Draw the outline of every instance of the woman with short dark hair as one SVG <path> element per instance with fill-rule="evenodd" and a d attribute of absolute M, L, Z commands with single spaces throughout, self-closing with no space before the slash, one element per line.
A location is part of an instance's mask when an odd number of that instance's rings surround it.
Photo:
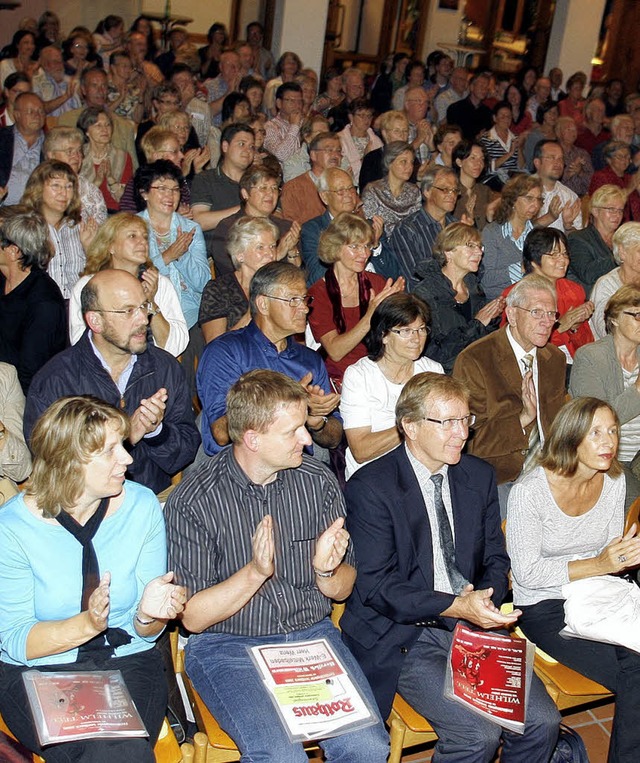
<path fill-rule="evenodd" d="M 384 174 L 382 179 L 368 183 L 362 194 L 363 209 L 366 218 L 370 219 L 377 215 L 383 218 L 387 237 L 391 234 L 396 225 L 410 215 L 418 211 L 422 205 L 422 198 L 420 190 L 416 184 L 410 181 L 414 170 L 415 152 L 411 144 L 403 141 L 393 141 L 384 145 L 382 164 Z"/>
<path fill-rule="evenodd" d="M 525 275 L 535 273 L 546 278 L 554 284 L 557 296 L 557 308 L 559 319 L 552 332 L 549 341 L 564 351 L 569 365 L 573 362 L 573 358 L 579 347 L 595 341 L 588 321 L 594 310 L 593 302 L 587 300 L 583 287 L 567 278 L 566 275 L 570 260 L 567 238 L 562 231 L 550 227 L 535 229 L 529 233 L 524 243 L 523 256 L 523 264 Z M 509 286 L 501 294 L 505 299 L 513 287 Z M 506 315 L 501 324 L 506 325 Z"/>
<path fill-rule="evenodd" d="M 346 369 L 343 380 L 340 408 L 348 446 L 346 453 L 346 475 L 347 479 L 363 464 L 381 456 L 400 444 L 401 440 L 395 418 L 395 408 L 404 384 L 416 374 L 427 371 L 443 373 L 442 366 L 424 354 L 431 321 L 431 312 L 426 304 L 414 295 L 399 293 L 390 296 L 378 305 L 371 318 L 370 329 L 364 340 L 368 354 Z"/>

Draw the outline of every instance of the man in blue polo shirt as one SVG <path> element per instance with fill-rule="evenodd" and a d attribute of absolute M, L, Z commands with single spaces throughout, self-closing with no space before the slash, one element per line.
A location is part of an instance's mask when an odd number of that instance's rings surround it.
<path fill-rule="evenodd" d="M 225 333 L 207 345 L 198 366 L 197 385 L 202 407 L 202 433 L 204 450 L 209 455 L 213 455 L 230 442 L 226 417 L 226 396 L 232 385 L 246 372 L 260 368 L 278 371 L 302 383 L 310 394 L 306 425 L 315 443 L 325 448 L 332 448 L 338 445 L 342 436 L 342 422 L 335 412 L 341 399 L 332 390 L 323 360 L 317 353 L 295 341 L 294 335 L 304 333 L 309 309 L 304 272 L 287 262 L 277 261 L 267 264 L 258 270 L 251 281 L 249 298 L 252 321 L 246 328 Z"/>

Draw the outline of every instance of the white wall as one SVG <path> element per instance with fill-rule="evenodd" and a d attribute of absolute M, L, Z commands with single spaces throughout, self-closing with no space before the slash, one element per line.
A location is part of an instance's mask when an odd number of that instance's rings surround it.
<path fill-rule="evenodd" d="M 276 59 L 284 52 L 289 50 L 298 53 L 302 60 L 305 67 L 313 68 L 319 75 L 321 69 L 328 4 L 328 0 L 281 0 L 277 3 L 276 14 L 274 21 L 274 35 L 272 47 L 272 51 Z"/>
<path fill-rule="evenodd" d="M 606 0 L 589 0 L 588 7 L 584 0 L 557 0 L 555 14 L 551 32 L 545 65 L 545 72 L 554 67 L 561 68 L 566 79 L 577 71 L 584 71 L 589 78 L 591 71 L 591 60 L 595 54 Z"/>
<path fill-rule="evenodd" d="M 446 43 L 457 44 L 459 28 L 463 10 L 464 0 L 460 1 L 458 11 L 438 9 L 438 0 L 431 0 L 423 49 L 420 57 L 422 61 L 425 61 L 428 54 L 434 50 L 439 48 L 438 42 Z"/>

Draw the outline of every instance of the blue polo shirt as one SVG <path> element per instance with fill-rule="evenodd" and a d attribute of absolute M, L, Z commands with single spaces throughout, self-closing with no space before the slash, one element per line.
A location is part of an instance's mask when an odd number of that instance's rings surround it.
<path fill-rule="evenodd" d="M 281 352 L 260 330 L 253 320 L 247 327 L 221 335 L 206 346 L 197 368 L 197 388 L 202 406 L 202 437 L 204 450 L 210 456 L 222 450 L 211 434 L 211 424 L 226 413 L 226 397 L 230 388 L 243 374 L 256 369 L 268 369 L 280 372 L 299 382 L 308 372 L 312 372 L 312 384 L 318 385 L 328 394 L 332 393 L 328 375 L 324 362 L 318 353 L 296 342 L 292 337 L 288 337 L 286 348 Z"/>

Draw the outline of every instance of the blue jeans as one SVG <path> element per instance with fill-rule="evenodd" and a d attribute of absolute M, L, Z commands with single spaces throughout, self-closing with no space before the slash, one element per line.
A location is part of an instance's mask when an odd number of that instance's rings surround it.
<path fill-rule="evenodd" d="M 241 753 L 243 763 L 307 763 L 308 759 L 301 743 L 291 743 L 256 669 L 245 647 L 268 644 L 290 643 L 323 638 L 329 642 L 350 676 L 375 710 L 376 704 L 370 688 L 355 659 L 342 642 L 338 631 L 328 618 L 311 627 L 285 635 L 250 637 L 210 633 L 191 636 L 186 647 L 186 670 L 194 686 L 221 727 L 233 738 Z M 320 742 L 327 760 L 336 763 L 385 763 L 389 752 L 388 735 L 378 715 L 378 724 Z"/>
<path fill-rule="evenodd" d="M 490 763 L 494 758 L 501 740 L 503 744 L 501 756 L 502 763 L 548 763 L 557 741 L 560 717 L 556 708 L 539 679 L 534 675 L 532 679 L 523 736 L 508 731 L 476 714 L 457 702 L 444 697 L 445 670 L 452 639 L 452 632 L 433 628 L 425 628 L 418 641 L 412 646 L 404 664 L 398 684 L 398 692 L 420 713 L 428 718 L 438 736 L 433 758 L 433 763 Z"/>

